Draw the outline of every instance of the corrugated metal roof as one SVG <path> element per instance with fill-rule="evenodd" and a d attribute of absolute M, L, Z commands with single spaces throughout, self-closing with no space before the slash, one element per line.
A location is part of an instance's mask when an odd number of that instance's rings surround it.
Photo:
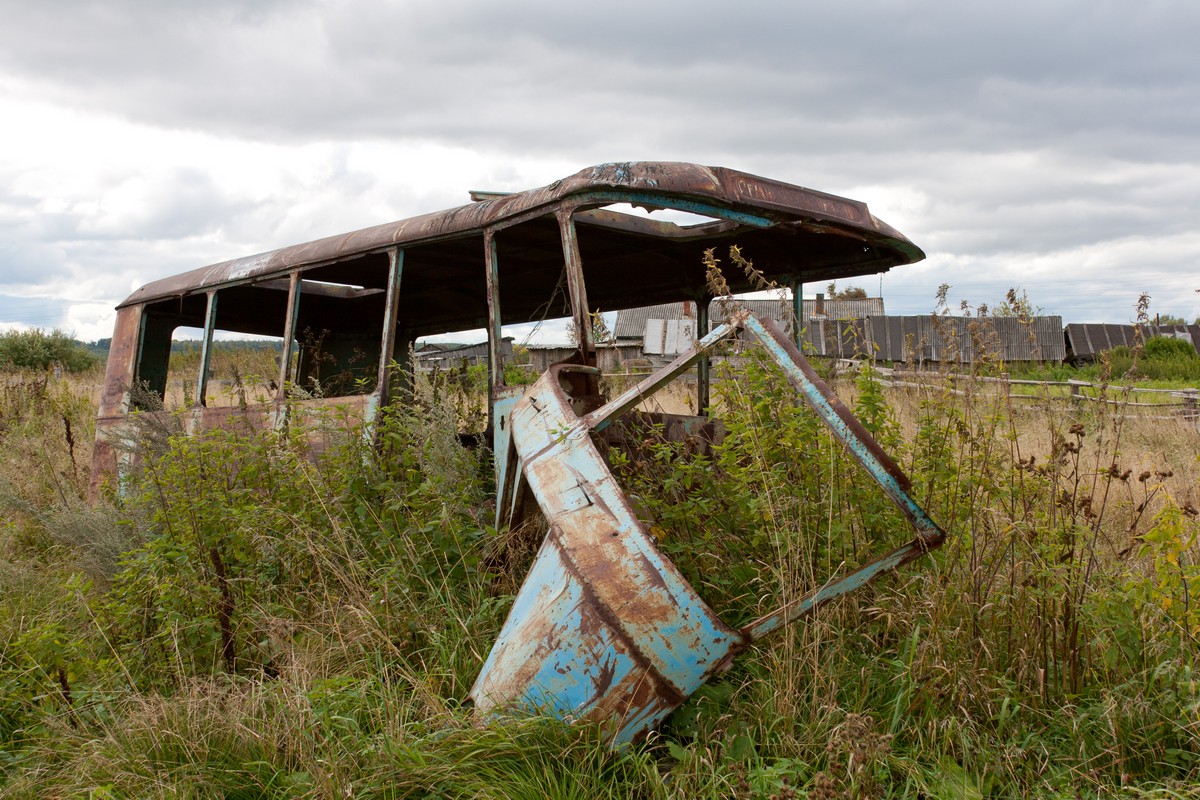
<path fill-rule="evenodd" d="M 423 362 L 440 360 L 487 359 L 489 352 L 489 344 L 485 341 L 477 343 L 466 344 L 452 343 L 421 343 L 416 352 L 417 358 Z M 504 356 L 512 356 L 514 341 L 512 337 L 503 337 L 501 351 Z"/>
<path fill-rule="evenodd" d="M 818 305 L 817 301 L 809 299 L 804 300 L 804 318 L 809 319 L 821 317 L 829 319 L 858 319 L 881 316 L 885 315 L 884 302 L 883 298 L 869 298 L 860 299 L 838 300 L 825 299 Z"/>
<path fill-rule="evenodd" d="M 876 359 L 905 362 L 922 361 L 971 363 L 985 358 L 1006 361 L 1061 361 L 1066 357 L 1060 316 L 1036 317 L 1028 321 L 1005 317 L 936 317 L 932 315 L 876 317 L 859 323 L 839 323 L 834 331 L 824 331 L 825 354 L 843 357 L 873 354 Z"/>
<path fill-rule="evenodd" d="M 883 306 L 880 297 L 856 301 L 825 301 L 827 315 L 821 317 L 810 312 L 816 301 L 805 300 L 804 340 L 809 352 L 824 356 L 847 358 L 868 356 L 889 361 L 975 362 L 985 353 L 987 358 L 1004 361 L 1063 361 L 1066 357 L 1062 318 L 1058 316 L 1035 317 L 1027 322 L 1007 317 L 935 317 L 931 315 L 893 316 L 871 313 Z M 649 321 L 681 319 L 685 311 L 684 303 L 676 303 L 619 311 L 613 333 L 618 340 L 642 342 Z M 749 299 L 735 301 L 734 308 L 744 308 L 758 315 L 789 323 L 792 303 L 787 299 Z M 724 318 L 720 299 L 712 301 L 710 318 L 715 325 Z M 1195 341 L 1200 342 L 1200 327 L 1188 326 L 1197 330 Z M 1088 326 L 1114 328 L 1133 326 Z M 687 311 L 694 314 L 694 306 Z"/>
<path fill-rule="evenodd" d="M 613 328 L 613 337 L 618 340 L 641 340 L 644 336 L 647 322 L 652 319 L 667 320 L 696 316 L 695 302 L 677 302 L 619 310 Z"/>
<path fill-rule="evenodd" d="M 695 316 L 695 303 L 671 303 L 618 311 L 613 335 L 618 339 L 641 339 L 644 335 L 646 324 L 649 320 L 675 320 Z M 823 300 L 820 304 L 814 299 L 803 299 L 803 315 L 806 320 L 817 318 L 836 319 L 856 319 L 885 315 L 883 298 L 867 298 L 856 300 Z M 790 324 L 792 313 L 792 304 L 790 298 L 744 299 L 735 299 L 728 301 L 721 298 L 710 300 L 710 320 L 713 325 L 725 320 L 724 308 L 727 303 L 736 309 L 746 309 L 759 316 Z"/>
<path fill-rule="evenodd" d="M 578 353 L 576 347 L 565 345 L 528 345 L 529 367 L 540 373 L 553 364 L 569 359 Z M 640 345 L 611 345 L 603 344 L 597 347 L 598 366 L 605 371 L 619 371 L 627 361 L 641 359 L 642 355 Z"/>
<path fill-rule="evenodd" d="M 1154 326 L 1159 336 L 1168 336 L 1184 340 L 1190 342 L 1196 350 L 1200 353 L 1200 325 L 1182 325 Z"/>
<path fill-rule="evenodd" d="M 1065 336 L 1072 353 L 1077 357 L 1091 358 L 1100 352 L 1118 346 L 1130 346 L 1134 343 L 1135 327 L 1131 325 L 1089 324 L 1074 323 L 1066 326 Z"/>
<path fill-rule="evenodd" d="M 730 312 L 744 309 L 762 318 L 769 318 L 777 321 L 790 328 L 792 317 L 791 300 L 774 298 L 756 299 L 731 299 L 717 298 L 710 302 L 710 320 L 713 325 L 725 322 Z"/>
<path fill-rule="evenodd" d="M 1137 342 L 1137 326 L 1129 325 L 1073 323 L 1066 326 L 1066 344 L 1074 357 L 1087 360 L 1094 359 L 1098 353 L 1118 346 L 1133 347 Z M 1200 352 L 1200 325 L 1144 325 L 1143 330 L 1143 339 L 1159 336 L 1177 338 L 1187 341 Z"/>
<path fill-rule="evenodd" d="M 868 298 L 864 300 L 823 300 L 824 315 L 817 315 L 817 300 L 804 299 L 804 340 L 813 354 L 844 358 L 868 356 L 889 361 L 975 362 L 985 353 L 987 358 L 1005 361 L 1063 361 L 1067 357 L 1061 316 L 1038 316 L 1026 322 L 1010 317 L 935 317 L 931 315 L 889 316 L 883 314 L 883 298 Z M 642 341 L 650 320 L 675 320 L 694 315 L 694 304 L 674 303 L 618 311 L 614 332 L 616 340 Z M 748 310 L 757 315 L 790 324 L 791 299 L 734 299 L 732 308 Z M 1132 326 L 1068 326 L 1068 330 L 1087 327 L 1093 336 L 1114 342 L 1099 349 L 1132 342 Z M 722 298 L 710 302 L 710 319 L 715 326 L 725 318 Z M 1177 326 L 1181 338 L 1194 328 L 1195 342 L 1200 343 L 1200 326 Z"/>

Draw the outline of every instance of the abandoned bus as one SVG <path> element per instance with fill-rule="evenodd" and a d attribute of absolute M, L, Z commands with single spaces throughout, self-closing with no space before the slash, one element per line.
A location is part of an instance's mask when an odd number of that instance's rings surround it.
<path fill-rule="evenodd" d="M 129 413 L 139 404 L 134 386 L 164 398 L 173 331 L 182 327 L 198 329 L 200 357 L 189 413 L 192 427 L 219 425 L 232 413 L 260 424 L 278 424 L 287 411 L 334 398 L 369 415 L 387 401 L 388 371 L 404 361 L 416 337 L 479 328 L 488 330 L 492 403 L 505 399 L 500 326 L 566 315 L 577 321 L 580 363 L 595 363 L 587 316 L 593 307 L 607 311 L 671 301 L 708 299 L 702 255 L 706 248 L 738 242 L 768 277 L 787 285 L 877 272 L 923 258 L 922 252 L 897 231 L 875 219 L 861 203 L 722 168 L 676 163 L 627 163 L 596 166 L 545 187 L 208 266 L 144 285 L 119 305 L 98 415 L 93 482 L 104 481 L 117 473 L 120 448 L 113 446 Z M 279 339 L 282 351 L 271 395 L 245 407 L 208 402 L 208 352 L 218 331 Z M 688 227 L 605 208 L 622 202 L 650 209 L 678 209 L 710 219 Z M 318 382 L 322 400 L 287 402 L 297 386 L 311 389 Z M 733 292 L 753 288 L 742 275 L 728 275 Z"/>
<path fill-rule="evenodd" d="M 199 362 L 186 416 L 190 431 L 240 422 L 264 429 L 334 402 L 368 421 L 384 406 L 417 337 L 482 328 L 486 330 L 489 368 L 488 439 L 494 449 L 500 522 L 516 522 L 531 508 L 541 513 L 549 533 L 470 695 L 478 710 L 533 706 L 569 718 L 609 718 L 614 742 L 626 741 L 648 729 L 755 639 L 941 544 L 943 534 L 909 496 L 907 478 L 804 362 L 792 339 L 775 325 L 742 312 L 709 332 L 705 250 L 736 244 L 750 254 L 765 279 L 791 288 L 797 306 L 800 284 L 879 272 L 924 258 L 922 251 L 855 201 L 724 168 L 678 163 L 639 162 L 602 164 L 537 189 L 506 195 L 484 194 L 468 205 L 209 266 L 147 284 L 119 305 L 99 410 L 92 478 L 94 492 L 119 473 L 130 448 L 123 446 L 130 412 L 165 397 L 173 331 L 182 327 L 198 330 Z M 771 353 L 793 385 L 901 510 L 917 533 L 911 542 L 771 614 L 736 628 L 717 618 L 660 552 L 616 484 L 592 438 L 676 375 L 697 366 L 698 410 L 707 408 L 707 353 L 718 340 L 739 334 L 754 337 Z M 615 398 L 601 397 L 590 313 L 679 301 L 695 301 L 700 342 L 665 367 Z M 219 332 L 276 338 L 279 343 L 278 373 L 254 402 L 209 402 L 209 353 Z M 506 386 L 502 326 L 561 316 L 572 320 L 576 353 L 529 386 Z M 695 222 L 686 224 L 619 210 L 626 206 L 688 213 Z M 732 293 L 758 288 L 750 275 L 726 274 Z M 703 414 L 666 420 L 677 427 L 704 426 Z"/>

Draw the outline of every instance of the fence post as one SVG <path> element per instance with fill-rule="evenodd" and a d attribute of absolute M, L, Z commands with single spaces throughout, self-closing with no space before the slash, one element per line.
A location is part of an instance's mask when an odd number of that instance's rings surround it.
<path fill-rule="evenodd" d="M 1073 406 L 1078 406 L 1083 397 L 1082 388 L 1083 387 L 1092 385 L 1087 382 L 1074 379 L 1069 379 L 1067 382 L 1071 389 L 1071 402 Z"/>
<path fill-rule="evenodd" d="M 1200 414 L 1200 389 L 1191 388 L 1182 391 L 1183 403 L 1184 409 L 1182 413 L 1185 418 L 1195 420 Z"/>

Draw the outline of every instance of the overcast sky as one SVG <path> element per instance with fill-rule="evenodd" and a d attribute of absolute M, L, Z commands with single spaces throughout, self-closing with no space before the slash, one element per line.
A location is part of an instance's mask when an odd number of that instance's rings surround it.
<path fill-rule="evenodd" d="M 142 283 L 191 268 L 464 203 L 469 189 L 517 190 L 539 186 L 595 163 L 619 160 L 679 160 L 726 166 L 862 200 L 926 251 L 927 261 L 856 282 L 884 297 L 888 313 L 928 313 L 940 283 L 950 283 L 952 302 L 993 303 L 1011 286 L 1026 290 L 1033 304 L 1068 321 L 1127 322 L 1140 292 L 1152 296 L 1152 311 L 1196 318 L 1200 304 L 1200 3 L 1104 0 L 714 3 L 339 2 L 114 0 L 5 3 L 0 48 L 0 326 L 59 327 L 86 341 L 111 335 L 112 307 Z"/>

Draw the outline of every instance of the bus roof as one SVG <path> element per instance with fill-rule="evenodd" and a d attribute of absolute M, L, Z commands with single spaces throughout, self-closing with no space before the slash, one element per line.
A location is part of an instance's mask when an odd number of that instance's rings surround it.
<path fill-rule="evenodd" d="M 696 211 L 715 220 L 688 226 L 604 210 L 578 212 L 576 222 L 609 230 L 615 236 L 629 233 L 650 244 L 655 240 L 692 240 L 725 239 L 742 229 L 787 227 L 797 251 L 806 251 L 804 236 L 849 237 L 861 245 L 827 253 L 828 248 L 816 248 L 816 258 L 790 259 L 793 277 L 816 280 L 877 272 L 925 258 L 923 252 L 899 232 L 871 215 L 864 203 L 725 168 L 674 162 L 629 162 L 597 165 L 549 185 L 478 202 L 211 265 L 145 284 L 118 307 L 161 300 L 228 285 L 278 277 L 298 268 L 317 267 L 399 247 L 408 248 L 498 229 L 567 205 L 597 209 L 619 202 Z M 703 285 L 676 286 L 675 298 L 701 296 Z M 639 305 L 651 299 L 631 286 Z M 605 310 L 628 305 L 609 301 Z M 782 275 L 788 269 L 767 271 Z"/>

